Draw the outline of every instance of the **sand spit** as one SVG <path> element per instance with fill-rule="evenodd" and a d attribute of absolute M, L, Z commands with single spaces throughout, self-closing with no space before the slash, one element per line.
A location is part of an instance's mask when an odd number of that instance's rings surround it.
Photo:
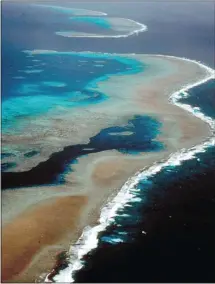
<path fill-rule="evenodd" d="M 78 158 L 78 163 L 73 166 L 73 172 L 67 176 L 64 188 L 68 197 L 58 197 L 65 201 L 61 203 L 62 206 L 55 205 L 41 204 L 42 200 L 48 201 L 52 191 L 56 195 L 57 187 L 43 187 L 43 191 L 47 188 L 47 193 L 41 196 L 40 202 L 34 200 L 35 190 L 18 189 L 21 197 L 10 216 L 8 206 L 6 201 L 2 212 L 7 221 L 3 229 L 3 249 L 5 268 L 10 262 L 10 271 L 3 269 L 3 279 L 7 280 L 14 279 L 33 281 L 42 274 L 47 272 L 47 267 L 41 268 L 41 262 L 45 263 L 47 259 L 47 254 L 40 258 L 37 256 L 42 255 L 41 248 L 48 247 L 53 250 L 59 240 L 70 236 L 69 240 L 70 244 L 76 241 L 84 227 L 97 224 L 101 208 L 107 203 L 107 199 L 116 194 L 117 190 L 121 188 L 127 179 L 144 166 L 149 166 L 155 162 L 168 157 L 173 152 L 178 151 L 183 148 L 188 148 L 203 142 L 210 134 L 210 128 L 207 123 L 171 103 L 170 95 L 185 86 L 207 78 L 211 75 L 210 71 L 195 62 L 167 56 L 143 55 L 120 55 L 126 57 L 132 57 L 147 64 L 148 68 L 145 72 L 123 76 L 114 76 L 107 81 L 98 83 L 97 90 L 104 92 L 110 96 L 110 100 L 98 106 L 93 106 L 92 111 L 96 114 L 105 113 L 107 118 L 119 113 L 119 106 L 122 120 L 137 114 L 154 116 L 163 122 L 162 134 L 157 138 L 164 142 L 166 146 L 165 150 L 157 153 L 145 153 L 138 156 L 124 155 L 115 150 L 91 154 Z M 32 234 L 25 235 L 25 230 L 16 230 L 17 226 L 23 226 L 30 223 Z M 1 197 L 7 196 L 8 200 L 13 199 L 14 190 L 6 190 Z M 17 266 L 17 258 L 24 253 L 22 249 L 26 249 L 26 258 Z M 58 207 L 62 209 L 61 213 L 56 213 L 59 218 L 59 227 L 55 222 L 55 213 Z M 19 231 L 20 238 L 16 238 L 17 244 L 11 237 L 13 231 Z M 40 240 L 41 234 L 45 235 L 41 246 L 36 243 L 36 238 Z M 86 196 L 89 202 L 85 203 L 85 198 L 71 196 L 77 194 Z M 61 245 L 61 250 L 68 249 L 68 241 Z M 22 212 L 22 204 L 28 199 L 28 205 Z M 37 218 L 42 215 L 39 226 L 35 229 Z M 97 129 L 105 128 L 101 119 Z M 74 219 L 79 223 L 75 226 Z M 73 210 L 69 204 L 74 204 Z M 50 225 L 46 223 L 48 218 Z M 49 231 L 52 231 L 51 239 Z M 15 242 L 11 247 L 11 241 Z M 50 263 L 54 264 L 54 258 Z M 30 269 L 33 264 L 34 270 Z M 73 221 L 67 217 L 71 216 Z M 81 213 L 80 218 L 76 217 Z M 90 117 L 86 118 L 90 122 Z M 45 213 L 40 215 L 40 211 Z M 38 54 L 42 55 L 41 50 Z M 62 129 L 64 121 L 62 121 Z"/>
<path fill-rule="evenodd" d="M 125 38 L 141 32 L 144 32 L 148 30 L 147 26 L 141 23 L 134 21 L 130 19 L 121 18 L 117 18 L 105 17 L 106 21 L 110 24 L 111 28 L 113 34 L 109 34 L 89 33 L 84 32 L 68 31 L 60 31 L 56 32 L 57 35 L 67 37 L 79 37 L 88 38 L 86 37 L 93 38 Z"/>
<path fill-rule="evenodd" d="M 44 8 L 48 8 L 55 11 L 65 13 L 63 14 L 74 16 L 71 18 L 75 21 L 77 17 L 79 21 L 82 17 L 82 21 L 86 20 L 86 23 L 89 23 L 90 16 L 95 16 L 95 20 L 104 19 L 110 27 L 109 30 L 113 32 L 113 34 L 108 34 L 90 33 L 70 31 L 57 31 L 56 34 L 60 36 L 69 37 L 82 37 L 105 38 L 116 38 L 127 37 L 142 32 L 147 31 L 147 26 L 143 24 L 130 19 L 121 18 L 107 17 L 106 13 L 84 9 L 80 9 L 64 7 L 52 5 L 45 5 L 33 4 L 33 6 Z M 86 17 L 83 16 L 88 16 Z"/>

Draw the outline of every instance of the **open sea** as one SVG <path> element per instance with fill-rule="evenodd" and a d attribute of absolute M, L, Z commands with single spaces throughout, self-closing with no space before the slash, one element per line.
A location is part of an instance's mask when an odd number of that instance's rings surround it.
<path fill-rule="evenodd" d="M 174 1 L 170 2 L 161 1 L 140 3 L 75 3 L 63 2 L 62 6 L 100 11 L 112 16 L 131 19 L 147 26 L 148 31 L 127 37 L 117 38 L 69 38 L 57 35 L 56 32 L 71 29 L 71 23 L 74 30 L 78 32 L 103 33 L 110 35 L 108 22 L 92 18 L 85 21 L 69 19 L 68 13 L 53 9 L 9 1 L 4 1 L 2 8 L 2 135 L 20 135 L 27 119 L 47 113 L 60 106 L 72 109 L 78 107 L 101 103 L 108 99 L 108 95 L 98 92 L 92 93 L 90 89 L 100 80 L 104 80 L 113 74 L 125 74 L 131 72 L 137 73 L 147 68 L 134 60 L 123 61 L 115 56 L 81 54 L 77 55 L 75 51 L 83 51 L 118 53 L 146 53 L 172 55 L 196 60 L 214 68 L 214 49 L 215 35 L 214 16 L 215 8 L 213 2 Z M 73 274 L 75 282 L 215 282 L 215 167 L 215 147 L 212 141 L 185 159 L 175 159 L 150 174 L 140 176 L 130 192 L 129 199 L 117 212 L 107 226 L 99 232 L 97 245 L 85 255 L 80 264 L 84 266 Z M 160 130 L 161 123 L 152 117 L 135 115 L 127 124 L 103 129 L 89 140 L 88 144 L 82 144 L 67 146 L 63 150 L 53 154 L 45 161 L 28 171 L 16 172 L 11 171 L 16 165 L 12 162 L 4 162 L 4 158 L 16 155 L 7 147 L 2 149 L 2 190 L 10 188 L 17 190 L 21 187 L 60 184 L 65 182 L 64 178 L 70 165 L 77 162 L 77 158 L 84 155 L 115 149 L 122 153 L 134 155 L 147 151 L 160 151 L 165 147 L 154 139 Z M 194 108 L 192 113 L 199 112 L 212 121 L 215 119 L 215 80 L 213 79 L 188 90 L 188 96 L 181 96 L 180 103 L 190 105 Z M 30 55 L 23 50 L 46 50 L 73 51 L 75 54 Z M 69 267 L 69 260 L 62 259 L 55 272 Z M 36 151 L 25 152 L 26 159 L 41 154 Z M 124 131 L 133 132 L 129 137 L 113 135 Z M 61 280 L 61 272 L 54 280 Z M 71 273 L 71 270 L 61 270 L 65 273 Z"/>

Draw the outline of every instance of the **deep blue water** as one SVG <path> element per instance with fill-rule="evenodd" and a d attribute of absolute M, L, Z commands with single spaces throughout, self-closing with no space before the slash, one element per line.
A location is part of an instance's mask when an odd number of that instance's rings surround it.
<path fill-rule="evenodd" d="M 97 89 L 97 82 L 108 79 L 113 74 L 121 75 L 143 71 L 148 67 L 133 59 L 127 59 L 119 56 L 93 53 L 86 53 L 78 54 L 74 52 L 63 52 L 32 55 L 24 51 L 35 49 L 29 36 L 29 32 L 38 33 L 39 36 L 47 38 L 50 34 L 54 34 L 50 27 L 55 20 L 57 11 L 43 7 L 31 6 L 21 5 L 8 3 L 3 6 L 3 40 L 2 51 L 3 57 L 2 68 L 3 72 L 2 99 L 2 126 L 3 134 L 17 135 L 21 134 L 29 118 L 40 119 L 39 117 L 60 106 L 71 109 L 77 107 L 86 107 L 91 104 L 101 104 L 108 100 L 108 94 L 102 94 L 97 90 L 92 92 L 91 88 Z M 130 154 L 137 154 L 144 151 L 156 151 L 162 149 L 162 144 L 152 141 L 159 132 L 160 123 L 149 117 L 133 116 L 131 120 L 133 125 L 129 126 L 104 129 L 94 137 L 92 137 L 88 146 L 95 148 L 92 152 L 96 152 L 113 149 Z M 52 184 L 59 181 L 59 175 L 62 176 L 63 171 L 67 172 L 68 164 L 81 155 L 91 153 L 83 150 L 84 145 L 77 145 L 71 148 L 65 148 L 62 152 L 53 155 L 46 164 L 42 163 L 30 171 L 32 179 L 27 178 L 28 172 L 6 174 L 7 178 L 3 175 L 3 188 L 37 184 Z M 38 12 L 44 9 L 48 11 L 42 31 L 37 31 L 34 25 L 37 21 Z M 13 168 L 15 164 L 3 162 L 3 172 Z M 36 177 L 46 166 L 49 168 L 45 177 Z M 57 21 L 60 27 L 69 19 L 59 17 Z M 135 131 L 133 135 L 128 136 L 120 133 L 129 130 Z M 49 162 L 56 158 L 59 164 L 53 167 Z M 35 156 L 31 152 L 24 155 L 28 159 Z M 9 149 L 3 153 L 3 158 L 11 154 Z M 52 50 L 56 47 L 50 42 L 48 49 Z M 117 135 L 110 135 L 115 131 L 119 130 Z M 104 22 L 100 20 L 99 24 L 104 26 Z M 14 37 L 7 36 L 13 34 L 14 32 Z M 22 16 L 21 21 L 18 15 Z"/>
<path fill-rule="evenodd" d="M 98 90 L 95 97 L 95 93 L 87 89 L 93 86 L 93 81 L 99 77 L 108 76 L 117 72 L 121 72 L 126 71 L 127 65 L 115 60 L 104 59 L 104 67 L 99 68 L 95 62 L 100 58 L 93 59 L 75 55 L 64 56 L 60 55 L 27 57 L 29 56 L 19 50 L 10 49 L 10 44 L 5 44 L 2 49 L 3 55 L 3 74 L 2 99 L 3 131 L 8 132 L 14 131 L 13 124 L 16 124 L 19 117 L 37 115 L 44 113 L 58 106 L 72 107 L 79 106 L 83 106 L 89 104 L 99 103 L 107 99 L 107 94 L 101 94 Z M 79 61 L 84 59 L 88 61 L 83 63 Z M 37 73 L 31 71 L 42 71 Z M 16 64 L 11 63 L 16 61 Z M 8 62 L 8 57 L 10 62 Z M 30 73 L 25 73 L 30 71 Z"/>
<path fill-rule="evenodd" d="M 4 164 L 4 161 L 1 165 L 1 171 L 3 172 L 8 169 L 10 169 L 16 167 L 16 163 L 12 162 L 5 162 Z"/>
<path fill-rule="evenodd" d="M 147 116 L 134 116 L 134 118 L 129 121 L 127 125 L 106 128 L 102 130 L 95 136 L 91 138 L 89 143 L 65 147 L 62 151 L 52 154 L 48 160 L 39 164 L 30 170 L 19 172 L 2 172 L 2 189 L 11 188 L 16 188 L 26 186 L 43 185 L 64 183 L 64 175 L 68 173 L 70 166 L 75 162 L 78 157 L 92 153 L 95 153 L 115 149 L 121 152 L 129 154 L 135 154 L 147 151 L 159 151 L 163 149 L 162 143 L 153 140 L 159 132 L 160 123 L 153 119 Z M 14 165 L 8 164 L 3 166 L 3 171 L 8 169 Z M 120 134 L 125 131 L 131 131 L 133 135 L 126 135 Z M 33 155 L 28 153 L 28 157 Z"/>
<path fill-rule="evenodd" d="M 162 171 L 150 180 L 148 185 L 144 181 L 137 186 L 141 191 L 137 194 L 140 199 L 139 203 L 130 203 L 131 207 L 122 212 L 128 217 L 118 217 L 113 225 L 101 234 L 98 248 L 90 253 L 85 258 L 85 266 L 75 275 L 75 282 L 99 283 L 104 281 L 109 282 L 127 283 L 136 282 L 148 283 L 169 282 L 193 283 L 206 282 L 213 283 L 215 279 L 214 268 L 214 252 L 215 246 L 214 242 L 215 232 L 214 216 L 215 212 L 214 174 L 215 160 L 215 148 L 211 147 L 206 152 L 197 155 L 199 161 L 195 158 L 185 162 L 181 166 Z"/>
<path fill-rule="evenodd" d="M 211 147 L 204 153 L 197 154 L 195 158 L 184 162 L 181 166 L 169 167 L 150 179 L 141 181 L 138 185 L 137 202 L 131 202 L 131 206 L 121 211 L 114 224 L 101 234 L 98 249 L 86 257 L 86 265 L 76 276 L 76 282 L 215 282 L 214 267 L 215 263 L 214 246 L 215 233 L 214 216 L 215 201 L 214 186 L 215 148 Z M 12 98 L 25 98 L 31 94 L 31 99 L 37 97 L 41 90 L 46 99 L 51 95 L 59 102 L 63 103 L 62 97 L 59 100 L 59 87 L 66 100 L 68 92 L 80 91 L 90 99 L 90 95 L 85 88 L 88 81 L 114 71 L 117 66 L 123 72 L 125 65 L 115 60 L 108 61 L 105 70 L 95 68 L 94 75 L 89 75 L 89 65 L 79 66 L 77 57 L 51 56 L 43 56 L 41 62 L 36 62 L 20 51 L 24 49 L 54 49 L 64 51 L 77 50 L 75 51 L 125 52 L 169 54 L 199 60 L 214 68 L 214 6 L 213 2 L 201 3 L 196 1 L 194 6 L 192 1 L 182 2 L 175 1 L 171 2 L 156 1 L 136 4 L 126 3 L 66 4 L 78 7 L 104 11 L 113 16 L 127 17 L 147 24 L 149 31 L 133 37 L 118 39 L 69 39 L 55 35 L 57 29 L 68 30 L 72 25 L 63 13 L 31 9 L 12 3 L 3 3 L 2 26 L 2 72 L 2 93 L 3 103 Z M 66 147 L 62 152 L 53 154 L 50 159 L 30 171 L 22 173 L 3 173 L 3 188 L 34 185 L 41 185 L 64 181 L 64 174 L 68 164 L 75 162 L 76 158 L 83 153 L 85 147 L 95 147 L 97 152 L 112 149 L 134 155 L 147 149 L 160 150 L 162 145 L 151 140 L 159 130 L 159 123 L 148 117 L 131 118 L 133 125 L 120 126 L 103 130 L 90 140 L 89 145 L 78 145 Z M 205 114 L 214 118 L 214 96 L 215 92 L 214 81 L 210 81 L 189 91 L 190 97 L 183 99 L 185 103 L 200 107 Z M 133 135 L 128 137 L 118 136 L 110 134 L 133 130 Z M 80 23 L 73 23 L 76 30 L 82 31 L 86 24 Z M 23 70 L 42 70 L 42 73 L 27 73 L 23 74 Z M 90 26 L 88 32 L 96 29 L 101 31 L 100 27 Z M 99 94 L 98 98 L 103 100 L 106 94 Z M 14 164 L 2 164 L 7 169 Z M 35 154 L 30 152 L 25 157 L 29 158 Z M 90 71 L 93 65 L 89 58 Z M 116 239 L 124 240 L 120 245 Z M 13 154 L 2 153 L 3 157 Z M 61 84 L 66 86 L 58 87 L 56 83 Z M 46 177 L 40 174 L 47 171 Z M 145 130 L 142 136 L 142 124 Z M 143 229 L 147 234 L 142 235 Z M 50 102 L 48 107 L 53 107 Z"/>
<path fill-rule="evenodd" d="M 61 18 L 61 23 L 64 23 L 63 29 L 61 25 L 60 25 L 59 29 L 55 32 L 56 34 L 60 32 L 73 32 L 73 31 L 77 32 L 86 33 L 86 31 L 89 33 L 94 33 L 102 35 L 110 35 L 117 34 L 117 33 L 112 26 L 109 20 L 106 16 L 91 15 L 77 15 L 71 10 L 67 8 L 63 8 L 63 6 L 57 6 L 53 5 L 49 4 L 51 5 L 36 5 L 28 6 L 34 10 L 34 13 L 40 13 L 40 11 L 45 9 L 47 12 L 47 14 L 51 14 Z"/>
<path fill-rule="evenodd" d="M 13 3 L 3 4 L 2 35 L 2 71 L 2 81 L 4 82 L 2 86 L 2 111 L 3 119 L 2 128 L 4 133 L 14 133 L 18 134 L 22 132 L 25 120 L 27 121 L 28 117 L 40 115 L 58 106 L 68 107 L 85 106 L 91 104 L 100 103 L 108 98 L 107 94 L 95 93 L 88 90 L 91 87 L 95 86 L 94 81 L 100 79 L 108 78 L 111 74 L 130 73 L 125 68 L 133 66 L 132 72 L 138 72 L 144 68 L 140 63 L 131 60 L 126 62 L 119 61 L 116 55 L 112 57 L 86 54 L 80 55 L 74 54 L 56 54 L 52 55 L 32 56 L 22 52 L 27 49 L 31 50 L 39 48 L 44 49 L 56 49 L 56 45 L 52 41 L 59 42 L 59 38 L 55 34 L 59 27 L 63 28 L 65 23 L 68 28 L 72 26 L 74 30 L 78 31 L 76 24 L 83 21 L 73 21 L 60 11 L 45 7 Z M 84 20 L 85 26 L 90 20 L 97 27 L 103 28 L 105 21 L 101 19 L 96 21 L 96 17 L 88 17 L 88 20 Z M 103 64 L 97 63 L 99 59 L 103 61 Z M 39 41 L 42 45 L 38 46 Z"/>
<path fill-rule="evenodd" d="M 105 231 L 100 233 L 98 248 L 86 255 L 83 260 L 85 264 L 83 268 L 75 274 L 75 282 L 103 282 L 105 274 L 105 282 L 184 282 L 214 282 L 215 278 L 214 269 L 215 259 L 214 255 L 215 247 L 214 239 L 215 235 L 215 224 L 214 220 L 215 208 L 214 174 L 215 164 L 215 146 L 210 146 L 203 152 L 197 154 L 192 158 L 183 162 L 177 166 L 169 165 L 150 177 L 141 179 L 135 187 L 134 197 L 127 203 L 125 207 L 119 210 L 111 225 L 107 227 Z M 184 103 L 188 103 L 201 108 L 205 115 L 213 117 L 215 112 L 213 107 L 215 90 L 215 80 L 211 80 L 202 85 L 189 90 L 190 98 L 181 99 Z"/>
<path fill-rule="evenodd" d="M 4 41 L 11 42 L 16 40 L 16 46 L 25 49 L 27 45 L 29 49 L 48 49 L 50 48 L 65 51 L 75 50 L 78 51 L 84 51 L 88 50 L 101 52 L 126 53 L 148 53 L 163 54 L 186 57 L 192 59 L 199 60 L 208 65 L 214 67 L 214 7 L 213 1 L 195 2 L 195 6 L 191 1 L 154 1 L 138 3 L 123 3 L 112 1 L 105 2 L 87 3 L 87 1 L 80 1 L 77 3 L 72 3 L 68 1 L 63 1 L 59 4 L 62 6 L 95 10 L 105 12 L 110 16 L 129 18 L 147 25 L 148 31 L 132 37 L 116 39 L 107 38 L 103 39 L 78 38 L 67 38 L 55 35 L 55 32 L 61 27 L 62 30 L 69 30 L 71 25 L 64 13 L 39 8 L 35 9 L 31 9 L 24 3 L 20 9 L 20 5 L 14 2 L 8 2 L 4 1 L 2 5 L 3 10 L 2 17 L 2 34 Z M 49 1 L 49 4 L 60 5 L 55 1 Z M 10 23 L 3 22 L 10 17 Z M 20 33 L 20 24 L 22 31 Z M 4 35 L 7 35 L 6 40 Z"/>
<path fill-rule="evenodd" d="M 110 243 L 116 245 L 119 241 L 126 242 L 133 242 L 135 234 L 139 234 L 140 230 L 139 227 L 143 220 L 142 211 L 144 206 L 148 206 L 153 205 L 148 193 L 152 191 L 158 199 L 163 197 L 165 194 L 164 187 L 174 187 L 174 184 L 181 182 L 181 180 L 187 181 L 192 180 L 192 176 L 196 176 L 205 172 L 207 172 L 207 170 L 215 167 L 215 147 L 210 146 L 205 153 L 196 154 L 196 157 L 189 160 L 183 162 L 183 165 L 175 166 L 169 166 L 165 168 L 155 175 L 147 179 L 143 178 L 136 187 L 139 191 L 135 193 L 136 202 L 131 199 L 127 206 L 121 210 L 120 210 L 118 215 L 115 219 L 114 224 L 105 232 L 101 236 L 101 243 Z"/>
<path fill-rule="evenodd" d="M 214 119 L 215 119 L 215 101 L 214 97 L 215 93 L 215 80 L 211 79 L 205 83 L 195 87 L 188 91 L 189 96 L 186 98 L 181 99 L 181 102 L 184 103 L 192 105 L 194 107 L 200 107 L 203 113 L 208 116 Z"/>

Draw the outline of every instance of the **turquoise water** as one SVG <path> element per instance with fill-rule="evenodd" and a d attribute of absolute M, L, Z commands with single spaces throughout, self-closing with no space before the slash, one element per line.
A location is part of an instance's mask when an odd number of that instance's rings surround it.
<path fill-rule="evenodd" d="M 24 154 L 24 157 L 30 158 L 34 156 L 39 154 L 39 152 L 34 150 L 31 151 Z"/>
<path fill-rule="evenodd" d="M 11 73 L 6 70 L 4 75 L 10 84 L 3 87 L 2 118 L 2 129 L 3 133 L 20 133 L 27 122 L 29 118 L 47 114 L 50 111 L 61 107 L 66 108 L 83 107 L 92 104 L 104 103 L 108 98 L 108 94 L 100 93 L 97 84 L 101 81 L 107 80 L 113 75 L 124 75 L 143 71 L 147 67 L 135 60 L 118 56 L 110 56 L 106 54 L 86 53 L 79 54 L 74 52 L 59 52 L 57 53 L 49 53 L 37 55 L 30 57 L 26 53 L 24 59 L 20 63 L 21 70 L 15 70 L 11 80 Z M 34 68 L 35 60 L 39 60 L 40 70 L 41 73 L 34 72 Z M 29 73 L 28 69 L 29 64 L 32 68 Z M 20 76 L 16 76 L 18 72 L 22 79 L 20 81 Z M 10 56 L 19 56 L 16 53 Z M 98 65 L 97 60 L 103 63 Z M 126 70 L 129 66 L 132 70 Z"/>
<path fill-rule="evenodd" d="M 107 29 L 111 29 L 111 25 L 108 19 L 109 18 L 101 17 L 89 17 L 91 16 L 86 17 L 86 16 L 79 17 L 75 16 L 77 17 L 73 17 L 69 18 L 73 21 L 78 22 L 83 22 L 85 23 L 98 25 L 100 27 Z"/>
<path fill-rule="evenodd" d="M 6 162 L 4 163 L 5 162 L 1 163 L 1 168 L 2 172 L 3 172 L 9 169 L 15 168 L 17 165 L 15 162 Z"/>
<path fill-rule="evenodd" d="M 72 15 L 83 15 L 83 16 L 87 15 L 91 15 L 93 14 L 97 15 L 97 12 L 90 11 L 89 13 L 89 11 L 84 9 L 80 9 L 64 7 L 53 5 L 49 5 L 41 4 L 43 5 L 36 4 L 32 4 L 36 7 L 47 8 L 67 14 Z"/>
<path fill-rule="evenodd" d="M 151 14 L 145 9 L 133 9 L 129 15 L 132 19 L 140 20 L 144 19 L 149 26 L 149 32 L 141 36 L 128 38 L 122 42 L 111 40 L 95 41 L 91 39 L 74 40 L 56 36 L 55 29 L 59 27 L 59 23 L 50 25 L 48 13 L 42 25 L 37 25 L 42 21 L 40 13 L 35 13 L 33 17 L 24 21 L 22 16 L 17 21 L 8 13 L 5 17 L 7 29 L 4 33 L 2 62 L 3 60 L 3 87 L 2 94 L 4 103 L 3 112 L 3 118 L 8 118 L 3 122 L 4 132 L 14 133 L 18 126 L 18 120 L 22 126 L 32 114 L 36 117 L 42 113 L 46 115 L 50 109 L 54 109 L 59 105 L 69 108 L 79 107 L 91 99 L 91 95 L 86 87 L 87 82 L 92 82 L 99 77 L 105 80 L 106 72 L 102 73 L 96 71 L 95 64 L 90 61 L 88 66 L 79 67 L 71 57 L 62 53 L 60 57 L 44 55 L 28 58 L 21 54 L 22 49 L 43 49 L 70 50 L 74 48 L 78 50 L 88 49 L 120 53 L 125 52 L 171 54 L 201 60 L 212 65 L 210 56 L 214 50 L 214 42 L 211 37 L 211 25 L 200 25 L 194 5 L 190 5 L 191 13 L 186 13 L 194 17 L 181 17 L 180 11 L 175 12 L 175 5 L 168 12 L 176 17 L 169 20 L 165 18 L 166 9 L 161 9 L 157 18 L 153 16 L 160 7 Z M 81 282 L 103 282 L 108 279 L 118 282 L 168 282 L 167 275 L 174 274 L 169 282 L 185 282 L 179 277 L 186 271 L 193 270 L 197 280 L 199 271 L 203 271 L 203 283 L 209 272 L 202 266 L 196 266 L 195 260 L 201 258 L 203 264 L 208 267 L 213 263 L 214 256 L 210 259 L 207 253 L 200 254 L 199 248 L 204 252 L 203 242 L 197 238 L 202 234 L 208 237 L 207 243 L 212 244 L 209 249 L 213 248 L 214 240 L 214 229 L 210 235 L 206 229 L 209 218 L 205 218 L 204 213 L 210 209 L 205 199 L 205 192 L 210 186 L 213 191 L 214 183 L 212 175 L 208 182 L 198 177 L 195 185 L 190 181 L 195 173 L 204 176 L 208 169 L 215 169 L 214 161 L 215 153 L 214 148 L 209 148 L 207 152 L 197 155 L 196 159 L 184 162 L 181 166 L 174 167 L 170 166 L 154 177 L 140 181 L 136 197 L 131 200 L 129 206 L 120 212 L 113 226 L 102 235 L 100 242 L 102 252 L 98 267 L 95 271 L 94 281 L 87 275 L 86 280 Z M 159 231 L 155 230 L 154 241 L 144 263 L 143 259 L 147 250 L 142 250 L 142 255 L 137 253 L 142 249 L 136 246 L 134 253 L 125 254 L 122 247 L 116 249 L 109 259 L 112 266 L 105 265 L 106 270 L 102 270 L 101 263 L 110 252 L 110 245 L 105 252 L 104 247 L 110 244 L 117 244 L 122 241 L 129 242 L 137 239 L 138 233 L 145 237 L 141 232 L 146 228 L 140 223 L 146 218 L 142 211 L 146 204 L 151 204 L 152 209 L 157 212 L 157 218 L 162 212 L 163 207 L 159 210 L 147 194 L 154 191 L 157 196 L 165 195 L 166 184 L 174 191 L 176 198 L 180 199 L 178 192 L 183 186 L 192 197 L 188 202 L 192 205 L 195 198 L 194 187 L 202 183 L 202 194 L 199 202 L 190 210 L 190 214 L 181 225 L 184 231 L 190 232 L 187 237 L 190 241 L 183 251 L 183 238 L 168 220 L 174 222 L 175 216 L 170 219 L 168 213 Z M 8 189 L 11 184 L 15 187 L 36 185 L 51 183 L 57 175 L 65 170 L 65 165 L 71 162 L 78 154 L 82 155 L 85 145 L 74 145 L 55 155 L 48 161 L 28 172 L 3 175 L 3 182 Z M 94 151 L 105 151 L 114 146 L 127 153 L 137 151 L 133 149 L 132 144 L 128 143 L 130 136 L 118 135 L 119 139 L 115 141 L 117 135 L 111 135 L 127 130 L 127 124 L 123 130 L 118 127 L 103 130 L 91 139 L 98 148 Z M 187 103 L 193 101 L 194 106 L 200 106 L 209 115 L 214 116 L 212 108 L 214 104 L 214 91 L 205 91 L 206 96 L 202 96 L 197 103 L 195 93 L 187 99 Z M 138 149 L 144 151 L 148 145 L 148 127 L 145 136 L 140 140 L 138 136 L 143 133 L 141 124 L 134 125 L 138 130 L 128 128 L 133 133 L 132 138 L 137 145 L 146 146 Z M 54 6 L 52 10 L 62 12 L 70 15 L 75 14 L 75 9 L 61 8 Z M 98 94 L 98 98 L 90 103 L 105 103 L 108 94 Z M 174 235 L 179 239 L 175 244 L 184 254 L 180 258 L 180 252 L 174 256 Z M 165 239 L 162 234 L 164 225 L 173 228 Z M 184 213 L 189 204 L 184 202 L 183 206 L 174 214 Z M 153 276 L 158 276 L 157 281 L 149 281 L 154 277 L 143 279 L 147 273 Z M 186 250 L 193 249 L 193 258 L 187 258 Z M 38 154 L 32 151 L 25 154 L 26 159 Z M 84 271 L 89 273 L 93 266 L 92 261 Z M 166 274 L 162 281 L 158 273 L 159 269 Z M 3 167 L 14 167 L 15 163 L 4 163 Z M 209 103 L 204 100 L 208 93 L 212 95 Z M 150 125 L 148 118 L 136 118 L 137 121 L 146 121 Z M 2 153 L 3 157 L 12 157 L 13 153 Z M 31 64 L 41 62 L 46 62 L 47 66 Z M 130 260 L 129 266 L 122 266 L 125 260 Z M 175 263 L 179 270 L 172 269 L 171 263 Z M 88 71 L 93 69 L 95 76 L 91 77 Z M 116 67 L 111 66 L 111 70 L 106 70 L 109 75 Z M 166 246 L 162 249 L 166 241 L 170 246 L 169 252 Z M 157 260 L 154 250 L 161 256 Z M 73 97 L 68 106 L 69 94 Z M 173 203 L 172 210 L 176 207 L 177 203 Z M 214 208 L 214 195 L 211 204 Z M 145 243 L 145 239 L 141 239 L 141 244 Z M 214 276 L 214 268 L 210 269 Z M 19 50 L 15 46 L 22 46 Z M 214 209 L 210 216 L 214 216 Z M 122 12 L 118 5 L 117 10 Z M 92 87 L 96 86 L 95 80 Z M 15 26 L 15 32 L 11 32 Z M 162 30 L 162 40 L 160 38 Z M 33 67 L 29 68 L 30 63 Z"/>
<path fill-rule="evenodd" d="M 73 171 L 73 164 L 77 163 L 79 158 L 85 155 L 107 151 L 111 150 L 115 150 L 128 155 L 131 155 L 139 153 L 160 151 L 164 149 L 164 145 L 160 142 L 155 140 L 156 136 L 160 131 L 161 124 L 153 118 L 146 116 L 135 115 L 125 123 L 122 125 L 115 126 L 102 129 L 94 136 L 90 138 L 88 144 L 80 144 L 64 147 L 63 150 L 54 153 L 46 160 L 30 170 L 19 172 L 3 172 L 2 175 L 3 180 L 2 189 L 34 186 L 53 185 L 64 183 L 66 181 L 65 177 L 69 172 Z M 38 155 L 38 151 L 29 151 L 24 156 L 29 159 L 33 156 Z M 124 133 L 129 131 L 132 135 L 124 135 Z M 5 171 L 9 169 L 10 165 L 6 165 Z"/>
<path fill-rule="evenodd" d="M 138 21 L 136 27 L 133 25 L 135 21 L 131 24 L 126 18 L 122 22 L 122 18 L 110 17 L 103 13 L 94 11 L 85 10 L 62 7 L 58 6 L 48 5 L 35 5 L 35 7 L 40 8 L 49 8 L 49 12 L 52 12 L 51 14 L 55 14 L 54 12 L 60 12 L 56 14 L 56 18 L 57 16 L 59 22 L 64 22 L 64 28 L 60 28 L 56 27 L 55 34 L 59 36 L 68 37 L 114 37 L 128 36 L 134 32 L 140 30 L 140 27 Z M 72 15 L 72 17 L 68 17 L 67 15 Z"/>

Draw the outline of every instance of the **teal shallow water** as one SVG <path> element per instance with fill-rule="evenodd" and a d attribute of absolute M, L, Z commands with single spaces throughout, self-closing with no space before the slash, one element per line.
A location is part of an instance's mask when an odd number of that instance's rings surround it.
<path fill-rule="evenodd" d="M 87 16 L 89 17 L 84 16 L 80 17 L 76 16 L 77 17 L 71 17 L 70 20 L 77 22 L 81 22 L 83 23 L 96 25 L 105 29 L 111 29 L 112 26 L 111 25 L 109 20 L 107 19 L 109 18 L 103 17 L 93 17 Z"/>
<path fill-rule="evenodd" d="M 61 107 L 67 108 L 80 107 L 84 107 L 91 104 L 104 103 L 108 98 L 108 94 L 104 94 L 100 93 L 97 84 L 102 81 L 108 80 L 112 75 L 123 76 L 127 74 L 134 74 L 142 71 L 147 67 L 135 60 L 118 56 L 113 56 L 90 53 L 84 53 L 80 54 L 73 52 L 60 52 L 56 53 L 42 54 L 28 58 L 28 65 L 30 61 L 33 67 L 35 60 L 39 60 L 40 64 L 43 68 L 40 74 L 33 72 L 29 72 L 26 76 L 26 69 L 18 70 L 20 75 L 25 74 L 21 81 L 19 77 L 14 76 L 7 93 L 3 93 L 2 112 L 3 119 L 2 122 L 2 128 L 3 134 L 15 133 L 17 134 L 21 132 L 28 118 L 46 114 L 51 110 Z M 103 62 L 101 65 L 101 59 Z"/>

